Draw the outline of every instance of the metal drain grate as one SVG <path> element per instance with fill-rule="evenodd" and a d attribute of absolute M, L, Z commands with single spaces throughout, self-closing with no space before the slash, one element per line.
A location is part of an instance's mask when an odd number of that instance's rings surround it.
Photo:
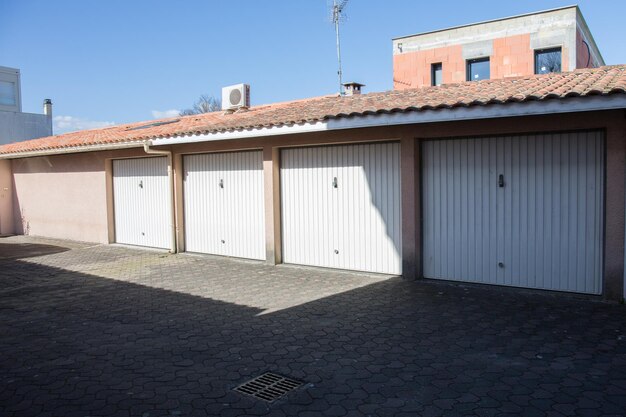
<path fill-rule="evenodd" d="M 302 382 L 269 372 L 244 383 L 233 390 L 268 402 L 272 402 L 278 399 L 302 385 Z"/>

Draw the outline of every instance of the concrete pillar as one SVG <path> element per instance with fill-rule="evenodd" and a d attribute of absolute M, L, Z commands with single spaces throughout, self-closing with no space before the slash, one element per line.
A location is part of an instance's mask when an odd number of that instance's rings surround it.
<path fill-rule="evenodd" d="M 173 153 L 172 157 L 174 181 L 174 191 L 175 201 L 174 205 L 175 215 L 175 227 L 177 250 L 178 253 L 185 251 L 184 220 L 184 210 L 183 189 L 184 175 L 183 158 L 181 154 Z"/>
<path fill-rule="evenodd" d="M 0 160 L 0 235 L 15 234 L 13 210 L 13 182 L 12 175 L 11 160 Z"/>
<path fill-rule="evenodd" d="M 607 128 L 606 135 L 607 149 L 606 171 L 605 246 L 605 265 L 603 294 L 606 299 L 617 301 L 623 299 L 624 289 L 624 249 L 625 227 L 625 204 L 626 198 L 625 194 L 626 162 L 626 125 L 623 121 Z"/>
<path fill-rule="evenodd" d="M 273 147 L 266 145 L 263 150 L 264 188 L 265 206 L 266 250 L 266 263 L 274 265 L 282 262 L 282 257 L 281 250 L 282 248 L 281 237 L 280 188 L 280 166 L 279 162 L 280 152 L 278 148 Z"/>
<path fill-rule="evenodd" d="M 401 174 L 402 216 L 402 265 L 403 277 L 409 279 L 414 279 L 421 276 L 421 258 L 419 221 L 419 144 L 414 137 L 403 137 L 401 140 Z"/>
<path fill-rule="evenodd" d="M 113 166 L 112 159 L 105 159 L 105 180 L 106 194 L 107 216 L 107 227 L 108 243 L 114 243 L 115 241 L 114 209 L 113 188 Z"/>

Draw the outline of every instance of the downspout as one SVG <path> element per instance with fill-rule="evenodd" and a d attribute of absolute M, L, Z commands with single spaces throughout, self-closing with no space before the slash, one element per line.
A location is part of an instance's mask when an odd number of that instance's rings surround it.
<path fill-rule="evenodd" d="M 171 216 L 170 220 L 171 224 L 171 246 L 170 253 L 174 254 L 177 253 L 177 244 L 176 221 L 174 177 L 173 172 L 173 157 L 171 151 L 159 150 L 151 149 L 150 146 L 152 145 L 151 141 L 145 141 L 143 144 L 144 151 L 148 154 L 161 155 L 167 156 L 168 160 L 168 177 L 170 192 L 170 204 Z"/>

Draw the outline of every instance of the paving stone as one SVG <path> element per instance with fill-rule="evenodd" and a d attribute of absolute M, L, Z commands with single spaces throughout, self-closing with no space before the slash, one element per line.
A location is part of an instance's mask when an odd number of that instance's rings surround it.
<path fill-rule="evenodd" d="M 207 415 L 236 416 L 252 415 L 285 416 L 302 415 L 371 416 L 499 416 L 626 415 L 626 338 L 626 307 L 559 295 L 421 281 L 412 282 L 384 276 L 326 270 L 186 254 L 170 255 L 163 252 L 105 245 L 87 245 L 25 237 L 2 238 L 2 246 L 13 245 L 11 257 L 0 255 L 0 416 L 98 416 L 183 417 Z M 272 404 L 231 391 L 237 385 L 268 370 L 305 381 L 305 385 Z M 20 243 L 55 246 L 66 249 L 14 255 Z"/>

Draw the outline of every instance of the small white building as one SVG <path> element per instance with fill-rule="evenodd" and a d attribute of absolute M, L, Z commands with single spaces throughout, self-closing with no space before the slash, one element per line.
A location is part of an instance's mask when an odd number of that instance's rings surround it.
<path fill-rule="evenodd" d="M 50 99 L 44 100 L 44 114 L 26 113 L 22 112 L 21 92 L 21 78 L 19 69 L 0 66 L 0 144 L 4 144 L 53 135 L 52 134 L 52 104 Z"/>

